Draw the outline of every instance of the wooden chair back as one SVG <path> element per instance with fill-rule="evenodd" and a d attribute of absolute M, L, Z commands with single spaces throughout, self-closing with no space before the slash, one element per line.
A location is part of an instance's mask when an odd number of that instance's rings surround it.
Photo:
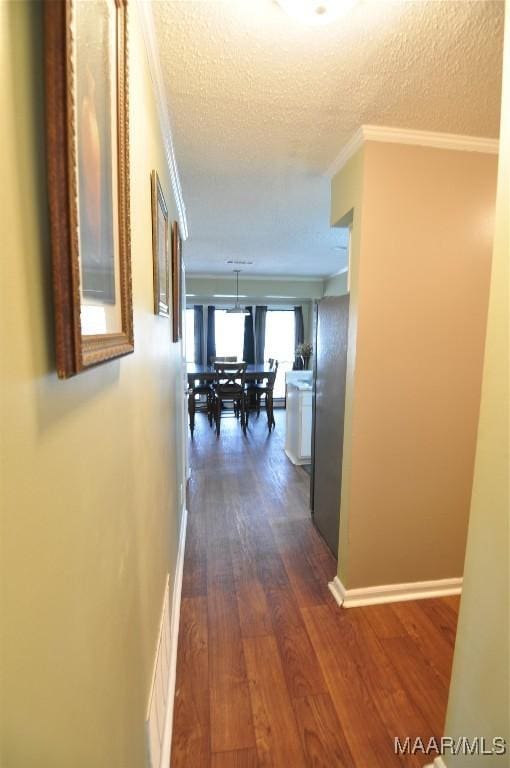
<path fill-rule="evenodd" d="M 247 362 L 214 362 L 215 376 L 215 387 L 218 392 L 230 392 L 234 390 L 243 390 L 245 383 Z"/>
<path fill-rule="evenodd" d="M 211 358 L 211 363 L 213 364 L 223 362 L 231 363 L 232 362 L 237 362 L 237 357 L 235 356 L 217 356 Z"/>
<path fill-rule="evenodd" d="M 267 389 L 273 390 L 277 373 L 279 364 L 278 360 L 273 360 L 274 364 L 271 368 L 271 370 L 268 376 L 267 383 Z"/>

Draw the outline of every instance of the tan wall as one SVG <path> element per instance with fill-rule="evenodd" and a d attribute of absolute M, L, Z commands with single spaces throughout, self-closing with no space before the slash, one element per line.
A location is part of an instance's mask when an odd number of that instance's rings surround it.
<path fill-rule="evenodd" d="M 42 59 L 42 4 L 14 3 L 0 2 L 1 142 L 1 269 L 2 377 L 1 412 L 2 468 L 0 489 L 2 517 L 1 558 L 2 704 L 0 765 L 7 768 L 138 768 L 145 764 L 144 722 L 166 573 L 174 575 L 180 515 L 177 500 L 183 462 L 175 446 L 182 445 L 180 346 L 170 344 L 170 322 L 153 316 L 149 170 L 158 168 L 172 218 L 175 214 L 135 4 L 131 14 L 130 64 L 131 78 L 131 191 L 135 353 L 64 382 L 55 375 L 44 149 Z"/>
<path fill-rule="evenodd" d="M 486 736 L 488 749 L 494 736 L 507 738 L 507 754 L 498 758 L 485 757 L 445 756 L 448 766 L 508 766 L 510 762 L 509 661 L 509 489 L 509 283 L 510 137 L 510 16 L 506 18 L 501 136 L 495 235 L 482 397 L 463 589 L 445 733 L 452 736 Z"/>
<path fill-rule="evenodd" d="M 350 432 L 344 450 L 344 479 L 348 473 L 348 496 L 342 492 L 340 553 L 348 549 L 347 565 L 340 565 L 340 577 L 348 588 L 462 576 L 476 437 L 488 292 L 497 157 L 490 155 L 370 142 L 364 148 L 362 219 L 360 232 L 353 224 L 353 244 L 362 243 L 351 251 L 351 302 L 357 314 L 355 365 L 349 383 Z M 333 221 L 347 212 L 333 208 Z"/>

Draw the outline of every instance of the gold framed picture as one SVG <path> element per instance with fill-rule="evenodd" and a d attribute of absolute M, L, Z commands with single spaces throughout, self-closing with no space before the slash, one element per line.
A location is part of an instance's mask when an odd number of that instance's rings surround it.
<path fill-rule="evenodd" d="M 151 195 L 152 229 L 153 266 L 154 300 L 154 313 L 158 315 L 169 316 L 169 268 L 168 245 L 168 211 L 158 174 L 154 169 L 151 173 Z"/>
<path fill-rule="evenodd" d="M 127 0 L 66 0 L 45 3 L 45 56 L 47 155 L 55 314 L 57 370 L 59 377 L 68 378 L 97 364 L 134 351 L 130 249 L 127 32 Z"/>
<path fill-rule="evenodd" d="M 176 342 L 180 340 L 182 336 L 182 300 L 183 288 L 182 284 L 183 280 L 182 259 L 182 242 L 177 221 L 174 221 L 172 225 L 172 246 L 171 250 L 172 254 L 172 313 L 173 341 Z"/>

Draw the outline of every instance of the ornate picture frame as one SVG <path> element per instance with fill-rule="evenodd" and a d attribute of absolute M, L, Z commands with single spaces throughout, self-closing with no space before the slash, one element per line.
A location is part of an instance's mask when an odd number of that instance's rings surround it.
<path fill-rule="evenodd" d="M 59 378 L 68 378 L 95 365 L 134 352 L 130 246 L 128 61 L 127 50 L 127 0 L 101 0 L 92 4 L 80 0 L 45 3 L 45 56 L 47 159 L 55 315 L 57 370 Z"/>
<path fill-rule="evenodd" d="M 182 296 L 183 292 L 182 281 L 182 242 L 179 229 L 178 222 L 174 221 L 172 225 L 172 246 L 171 250 L 172 260 L 172 337 L 174 342 L 179 341 L 182 337 Z"/>
<path fill-rule="evenodd" d="M 169 228 L 168 221 L 168 210 L 157 171 L 153 170 L 151 174 L 151 196 L 152 230 L 153 266 L 154 300 L 154 311 L 155 315 L 169 316 L 170 301 L 169 296 L 169 277 L 168 232 Z"/>

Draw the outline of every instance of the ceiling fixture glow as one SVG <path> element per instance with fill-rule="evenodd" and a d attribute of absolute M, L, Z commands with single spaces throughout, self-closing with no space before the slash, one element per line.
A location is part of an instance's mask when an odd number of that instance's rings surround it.
<path fill-rule="evenodd" d="M 249 312 L 244 308 L 240 306 L 239 301 L 239 274 L 240 270 L 238 269 L 233 270 L 236 275 L 236 298 L 235 303 L 233 307 L 226 310 L 227 313 L 232 314 L 236 314 L 249 315 Z"/>
<path fill-rule="evenodd" d="M 320 25 L 329 23 L 343 15 L 354 5 L 356 0 L 278 0 L 279 5 L 288 15 L 305 24 L 311 24 Z"/>

